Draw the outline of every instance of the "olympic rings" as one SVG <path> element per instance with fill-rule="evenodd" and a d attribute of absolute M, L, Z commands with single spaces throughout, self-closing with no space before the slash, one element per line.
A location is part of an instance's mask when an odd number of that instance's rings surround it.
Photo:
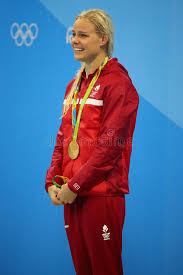
<path fill-rule="evenodd" d="M 17 46 L 21 46 L 24 44 L 27 46 L 31 46 L 34 40 L 37 38 L 38 34 L 38 28 L 37 24 L 33 23 L 29 26 L 28 27 L 27 23 L 22 23 L 19 27 L 19 24 L 17 23 L 13 23 L 10 29 L 10 33 L 12 38 L 14 39 Z"/>
<path fill-rule="evenodd" d="M 69 44 L 70 43 L 71 45 L 72 35 L 72 31 L 73 27 L 69 27 L 67 30 L 66 37 L 66 43 Z"/>

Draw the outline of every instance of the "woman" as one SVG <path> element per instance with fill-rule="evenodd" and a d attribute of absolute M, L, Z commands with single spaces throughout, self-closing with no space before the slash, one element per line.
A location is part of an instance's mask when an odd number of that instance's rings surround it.
<path fill-rule="evenodd" d="M 80 275 L 91 275 L 123 274 L 121 254 L 122 246 L 122 231 L 125 215 L 125 199 L 124 195 L 129 193 L 128 176 L 133 137 L 139 100 L 138 95 L 125 68 L 115 58 L 111 58 L 113 49 L 113 25 L 108 13 L 95 9 L 82 12 L 77 18 L 73 26 L 73 33 L 72 44 L 75 59 L 83 63 L 76 78 L 67 85 L 63 109 L 63 119 L 59 130 L 50 168 L 47 173 L 45 187 L 54 205 L 64 205 L 65 227 L 76 272 Z M 56 175 L 61 175 L 69 180 L 59 188 L 51 183 Z"/>

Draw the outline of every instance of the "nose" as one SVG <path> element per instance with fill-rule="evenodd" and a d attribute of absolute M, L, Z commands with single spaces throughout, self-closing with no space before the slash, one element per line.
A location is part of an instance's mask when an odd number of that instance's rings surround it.
<path fill-rule="evenodd" d="M 72 37 L 71 43 L 74 44 L 78 44 L 79 42 L 78 35 L 77 37 L 76 35 Z"/>

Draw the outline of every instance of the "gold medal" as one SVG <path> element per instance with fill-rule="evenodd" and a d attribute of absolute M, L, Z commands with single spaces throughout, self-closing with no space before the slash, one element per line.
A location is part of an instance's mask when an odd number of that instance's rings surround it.
<path fill-rule="evenodd" d="M 69 155 L 71 159 L 76 159 L 78 157 L 79 151 L 79 143 L 78 145 L 77 141 L 72 140 L 69 145 L 68 150 Z"/>

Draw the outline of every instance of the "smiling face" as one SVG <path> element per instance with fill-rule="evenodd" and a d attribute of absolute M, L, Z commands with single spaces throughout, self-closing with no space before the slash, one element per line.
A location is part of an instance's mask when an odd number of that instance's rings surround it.
<path fill-rule="evenodd" d="M 102 55 L 106 55 L 106 52 L 104 46 L 107 42 L 106 38 L 100 36 L 96 33 L 95 26 L 90 22 L 86 19 L 77 19 L 74 24 L 72 34 L 73 32 L 73 37 L 71 43 L 72 46 L 74 51 L 74 56 L 76 60 L 89 64 L 97 58 L 101 56 Z"/>

